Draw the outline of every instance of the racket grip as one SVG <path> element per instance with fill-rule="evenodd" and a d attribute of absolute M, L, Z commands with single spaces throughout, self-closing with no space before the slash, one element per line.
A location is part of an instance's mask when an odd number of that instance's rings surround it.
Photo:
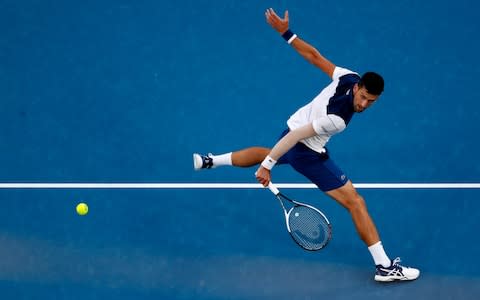
<path fill-rule="evenodd" d="M 275 187 L 271 181 L 270 181 L 268 185 L 268 187 L 270 190 L 275 196 L 279 194 L 280 192 L 276 186 Z"/>

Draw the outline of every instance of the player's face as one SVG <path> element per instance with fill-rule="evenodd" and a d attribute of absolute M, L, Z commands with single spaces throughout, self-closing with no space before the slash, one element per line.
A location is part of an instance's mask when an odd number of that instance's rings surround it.
<path fill-rule="evenodd" d="M 355 112 L 362 112 L 373 104 L 379 96 L 368 93 L 368 92 L 365 87 L 358 87 L 358 85 L 354 85 L 354 97 L 353 101 L 354 109 Z"/>

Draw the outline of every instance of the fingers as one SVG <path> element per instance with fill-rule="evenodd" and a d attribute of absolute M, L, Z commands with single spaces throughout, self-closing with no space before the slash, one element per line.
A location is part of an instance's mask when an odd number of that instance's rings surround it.
<path fill-rule="evenodd" d="M 272 8 L 270 8 L 266 10 L 265 14 L 267 21 L 270 24 L 274 24 L 272 23 L 277 22 L 281 20 L 280 18 L 275 12 Z"/>
<path fill-rule="evenodd" d="M 277 19 L 281 19 L 280 18 L 273 9 L 274 8 L 270 8 L 269 10 L 273 16 Z"/>
<path fill-rule="evenodd" d="M 274 8 L 269 8 L 268 10 L 267 8 L 265 15 L 266 13 L 267 18 L 269 17 L 274 20 L 282 20 L 288 21 L 288 10 L 286 10 L 284 15 L 284 19 L 281 19 L 276 13 L 273 9 Z"/>
<path fill-rule="evenodd" d="M 270 181 L 267 179 L 261 178 L 257 178 L 258 182 L 260 183 L 265 187 L 267 187 Z"/>
<path fill-rule="evenodd" d="M 265 12 L 265 15 L 267 23 L 271 25 L 275 30 L 282 34 L 287 30 L 288 30 L 289 24 L 289 19 L 288 21 L 289 16 L 288 11 L 285 11 L 284 18 L 279 17 L 272 8 L 268 8 Z"/>
<path fill-rule="evenodd" d="M 260 183 L 265 187 L 267 187 L 269 183 L 269 180 L 267 180 L 261 179 L 263 180 L 258 179 L 259 183 Z"/>
<path fill-rule="evenodd" d="M 270 181 L 270 172 L 265 169 L 262 167 L 260 167 L 255 174 L 257 181 L 263 185 L 265 187 L 267 187 Z"/>
<path fill-rule="evenodd" d="M 265 13 L 266 20 L 268 24 L 272 25 L 272 18 L 270 12 L 267 10 Z"/>
<path fill-rule="evenodd" d="M 271 25 L 273 25 L 274 19 L 274 15 L 272 13 L 273 10 L 271 9 L 267 9 L 265 13 L 266 18 L 267 22 Z"/>

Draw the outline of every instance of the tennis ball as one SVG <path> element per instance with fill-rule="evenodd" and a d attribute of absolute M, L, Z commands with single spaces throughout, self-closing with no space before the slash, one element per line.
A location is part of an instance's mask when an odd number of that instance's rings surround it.
<path fill-rule="evenodd" d="M 80 203 L 76 206 L 76 210 L 79 215 L 83 216 L 87 214 L 88 212 L 88 205 L 85 203 Z"/>

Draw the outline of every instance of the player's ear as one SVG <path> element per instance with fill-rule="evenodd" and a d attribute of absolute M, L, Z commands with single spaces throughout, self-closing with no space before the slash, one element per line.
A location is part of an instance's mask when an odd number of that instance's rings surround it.
<path fill-rule="evenodd" d="M 353 92 L 354 94 L 357 93 L 357 92 L 359 88 L 358 83 L 355 83 L 353 88 Z"/>

